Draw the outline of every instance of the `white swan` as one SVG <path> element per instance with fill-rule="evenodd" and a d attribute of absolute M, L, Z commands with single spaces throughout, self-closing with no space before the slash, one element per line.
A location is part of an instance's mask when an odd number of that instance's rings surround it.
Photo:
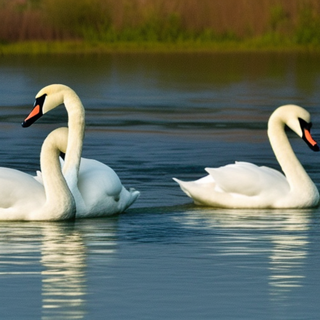
<path fill-rule="evenodd" d="M 184 192 L 193 199 L 196 204 L 218 207 L 231 208 L 292 208 L 313 207 L 319 204 L 319 192 L 295 155 L 291 147 L 284 129 L 286 125 L 298 135 L 305 140 L 312 150 L 319 151 L 319 147 L 311 136 L 310 131 L 311 126 L 309 113 L 304 109 L 295 105 L 285 105 L 276 109 L 270 117 L 268 124 L 268 136 L 275 155 L 285 175 L 273 169 L 264 166 L 260 167 L 250 163 L 244 162 L 240 162 L 217 168 L 207 168 L 204 169 L 210 174 L 196 181 L 185 182 L 174 178 Z"/>
<path fill-rule="evenodd" d="M 0 172 L 0 220 L 63 220 L 75 217 L 76 207 L 74 199 L 62 174 L 59 159 L 59 154 L 66 151 L 67 141 L 67 128 L 59 128 L 50 133 L 45 140 L 42 146 L 40 158 L 43 182 L 42 184 L 35 180 L 33 176 L 17 170 L 1 167 Z"/>
<path fill-rule="evenodd" d="M 22 124 L 25 128 L 29 126 L 44 114 L 64 103 L 66 109 L 68 114 L 68 124 L 69 130 L 68 145 L 63 168 L 63 173 L 72 192 L 76 202 L 77 210 L 76 217 L 81 218 L 105 216 L 117 214 L 122 212 L 135 202 L 140 194 L 140 192 L 133 189 L 127 190 L 123 187 L 117 174 L 109 167 L 102 163 L 92 159 L 81 158 L 80 169 L 77 168 L 76 164 L 81 156 L 82 145 L 84 136 L 85 118 L 85 111 L 80 99 L 72 89 L 64 85 L 58 84 L 54 84 L 43 88 L 36 96 L 34 108 Z M 78 181 L 78 183 L 73 182 Z"/>

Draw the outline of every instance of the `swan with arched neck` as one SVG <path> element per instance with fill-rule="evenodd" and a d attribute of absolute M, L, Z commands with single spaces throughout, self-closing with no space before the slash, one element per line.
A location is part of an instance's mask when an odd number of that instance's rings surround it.
<path fill-rule="evenodd" d="M 59 128 L 50 133 L 45 140 L 41 149 L 40 159 L 42 174 L 43 184 L 38 182 L 33 176 L 17 170 L 8 168 L 0 167 L 0 220 L 47 220 L 51 221 L 71 219 L 75 217 L 76 207 L 73 196 L 62 174 L 59 159 L 60 152 L 66 152 L 67 140 L 67 128 Z"/>
<path fill-rule="evenodd" d="M 85 125 L 85 111 L 82 102 L 74 90 L 67 86 L 60 84 L 54 84 L 45 87 L 39 91 L 35 99 L 34 107 L 22 124 L 24 127 L 28 127 L 46 113 L 62 104 L 64 104 L 68 114 L 68 126 L 69 130 L 67 150 L 63 165 L 63 173 L 76 201 L 77 210 L 76 217 L 81 218 L 97 217 L 117 214 L 122 212 L 132 205 L 139 196 L 141 194 L 133 188 L 128 190 L 123 186 L 118 176 L 113 169 L 106 165 L 93 159 L 81 158 L 81 154 L 83 142 Z M 78 163 L 80 157 L 80 167 Z"/>
<path fill-rule="evenodd" d="M 285 131 L 285 126 L 287 126 L 308 144 L 313 151 L 320 151 L 316 142 L 312 137 L 310 131 L 311 127 L 310 114 L 304 109 L 295 105 L 286 105 L 278 108 L 271 115 L 268 122 L 268 134 L 271 146 L 278 161 L 282 169 L 283 173 L 267 167 L 259 166 L 246 162 L 238 162 L 217 168 L 206 168 L 208 175 L 200 179 L 187 182 L 174 178 L 184 192 L 193 199 L 196 204 L 215 207 L 230 208 L 304 208 L 317 206 L 319 202 L 319 193 L 315 185 L 303 167 L 293 151 Z"/>

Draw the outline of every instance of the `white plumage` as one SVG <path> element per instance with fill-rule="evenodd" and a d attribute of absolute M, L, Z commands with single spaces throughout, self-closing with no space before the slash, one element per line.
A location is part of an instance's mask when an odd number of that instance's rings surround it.
<path fill-rule="evenodd" d="M 59 152 L 66 152 L 67 138 L 67 128 L 60 128 L 53 131 L 44 141 L 41 151 L 42 184 L 32 176 L 17 170 L 1 167 L 0 172 L 0 220 L 62 220 L 74 218 L 76 209 L 75 202 L 73 197 L 62 174 L 59 161 Z"/>
<path fill-rule="evenodd" d="M 315 151 L 319 150 L 318 146 L 311 136 L 310 131 L 311 126 L 309 113 L 304 109 L 295 105 L 287 105 L 277 108 L 269 119 L 268 126 L 268 134 L 271 145 L 284 174 L 268 167 L 259 166 L 246 162 L 238 162 L 217 168 L 205 168 L 209 175 L 195 181 L 185 182 L 175 178 L 174 179 L 180 186 L 182 190 L 198 204 L 215 207 L 234 208 L 290 208 L 311 207 L 316 206 L 319 202 L 319 193 L 316 187 L 298 160 L 293 151 L 284 130 L 286 125 L 299 136 L 304 139 L 311 148 Z"/>
<path fill-rule="evenodd" d="M 70 88 L 64 85 L 57 84 L 44 87 L 36 96 L 34 108 L 22 124 L 25 127 L 29 126 L 44 114 L 64 103 L 69 116 L 68 126 L 69 130 L 67 151 L 63 165 L 63 173 L 70 189 L 75 199 L 77 208 L 76 218 L 86 218 L 113 215 L 122 212 L 131 205 L 139 197 L 140 193 L 134 189 L 127 190 L 121 183 L 119 178 L 113 169 L 102 163 L 92 159 L 81 158 L 79 167 L 79 160 L 81 156 L 84 133 L 85 121 L 85 112 L 81 101 L 75 92 Z M 41 181 L 41 176 L 39 173 L 37 179 Z"/>

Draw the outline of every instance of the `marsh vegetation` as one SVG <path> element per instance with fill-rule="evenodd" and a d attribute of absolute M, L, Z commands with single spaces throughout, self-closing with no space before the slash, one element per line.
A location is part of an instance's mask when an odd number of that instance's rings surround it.
<path fill-rule="evenodd" d="M 157 50 L 163 48 L 199 49 L 204 48 L 212 49 L 223 48 L 258 48 L 300 48 L 315 49 L 320 47 L 320 2 L 316 0 L 229 0 L 219 1 L 205 0 L 199 1 L 187 0 L 66 0 L 0 0 L 0 41 L 1 47 L 9 46 L 17 51 L 24 48 L 23 42 L 28 42 L 29 47 L 35 41 L 42 43 L 42 48 L 50 51 L 69 50 L 76 48 L 81 44 L 83 50 L 94 48 L 101 50 L 105 48 L 126 48 L 130 50 L 140 48 Z"/>

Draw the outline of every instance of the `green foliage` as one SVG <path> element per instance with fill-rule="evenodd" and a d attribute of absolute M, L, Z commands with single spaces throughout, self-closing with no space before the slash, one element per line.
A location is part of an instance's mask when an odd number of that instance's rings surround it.
<path fill-rule="evenodd" d="M 146 20 L 140 23 L 136 26 L 125 27 L 117 29 L 110 24 L 106 25 L 102 28 L 99 29 L 95 28 L 86 28 L 83 31 L 84 38 L 87 40 L 96 40 L 108 42 L 125 41 L 132 42 L 130 41 L 147 42 L 149 41 L 154 42 L 172 42 L 177 41 L 181 38 L 188 38 L 187 33 L 183 29 L 180 22 L 179 16 L 175 14 L 170 14 L 169 16 L 161 19 L 156 16 L 157 15 L 148 16 Z"/>
<path fill-rule="evenodd" d="M 124 45 L 128 48 L 141 47 L 152 48 L 180 46 L 185 48 L 196 47 L 216 48 L 237 47 L 261 48 L 265 47 L 284 48 L 298 46 L 308 48 L 320 48 L 320 16 L 315 5 L 311 3 L 319 0 L 310 0 L 306 6 L 303 2 L 299 3 L 299 10 L 295 11 L 289 2 L 279 0 L 278 4 L 264 4 L 265 11 L 256 11 L 255 14 L 261 16 L 259 28 L 255 28 L 250 19 L 250 15 L 245 16 L 246 10 L 236 19 L 228 21 L 229 16 L 227 12 L 221 21 L 227 22 L 223 28 L 219 28 L 214 23 L 210 26 L 210 19 L 204 19 L 214 6 L 214 2 L 207 1 L 208 11 L 197 11 L 198 15 L 193 14 L 200 4 L 186 10 L 187 6 L 173 6 L 171 2 L 181 0 L 159 0 L 155 1 L 125 0 L 25 0 L 16 1 L 0 0 L 0 19 L 2 23 L 0 30 L 0 45 L 17 41 L 41 39 L 45 41 L 55 40 L 62 41 L 70 40 L 88 44 L 96 48 L 107 47 L 111 48 Z M 243 1 L 244 10 L 246 1 Z M 55 48 L 60 49 L 56 43 Z"/>
<path fill-rule="evenodd" d="M 98 33 L 102 30 L 104 30 L 110 26 L 111 20 L 106 10 L 103 9 L 101 0 L 43 0 L 42 5 L 49 22 L 58 29 L 65 30 L 76 36 L 82 37 L 88 33 Z"/>
<path fill-rule="evenodd" d="M 272 31 L 274 32 L 279 30 L 284 23 L 288 20 L 288 16 L 284 9 L 281 5 L 276 5 L 270 8 L 270 26 Z"/>
<path fill-rule="evenodd" d="M 98 34 L 99 39 L 107 42 L 124 41 L 146 41 L 157 42 L 155 41 L 164 42 L 170 42 L 177 41 L 184 33 L 178 15 L 172 14 L 167 17 L 162 19 L 155 16 L 151 16 L 136 26 L 132 27 L 125 27 L 118 30 L 111 26 Z"/>
<path fill-rule="evenodd" d="M 183 25 L 182 20 L 179 14 L 174 12 L 166 14 L 161 14 L 155 10 L 146 11 L 134 24 L 125 22 L 120 26 L 116 27 L 112 19 L 110 12 L 110 3 L 99 0 L 31 0 L 37 2 L 41 1 L 41 6 L 44 11 L 48 21 L 56 30 L 63 30 L 63 32 L 87 41 L 112 43 L 119 42 L 159 42 L 174 43 L 186 41 L 205 42 L 238 40 L 234 32 L 230 31 L 219 34 L 208 28 L 201 30 L 191 30 L 187 27 Z"/>
<path fill-rule="evenodd" d="M 40 8 L 42 0 L 30 0 L 28 1 L 29 3 L 31 8 Z"/>
<path fill-rule="evenodd" d="M 103 29 L 98 30 L 91 28 L 87 28 L 83 29 L 84 40 L 107 42 L 105 43 L 126 42 L 148 42 L 153 43 L 157 42 L 162 43 L 179 43 L 187 41 L 188 42 L 212 42 L 237 41 L 239 40 L 235 33 L 231 31 L 220 34 L 215 33 L 212 29 L 205 29 L 201 31 L 187 30 L 189 29 L 183 27 L 181 20 L 178 14 L 171 14 L 166 17 L 159 18 L 157 15 L 151 15 L 146 18 L 147 19 L 136 26 L 126 27 L 119 29 L 117 29 L 111 25 Z"/>
<path fill-rule="evenodd" d="M 299 19 L 298 27 L 296 28 L 295 35 L 295 41 L 297 44 L 310 45 L 319 45 L 320 43 L 320 16 L 315 14 L 315 12 L 313 12 L 311 8 L 306 7 L 301 11 Z"/>

